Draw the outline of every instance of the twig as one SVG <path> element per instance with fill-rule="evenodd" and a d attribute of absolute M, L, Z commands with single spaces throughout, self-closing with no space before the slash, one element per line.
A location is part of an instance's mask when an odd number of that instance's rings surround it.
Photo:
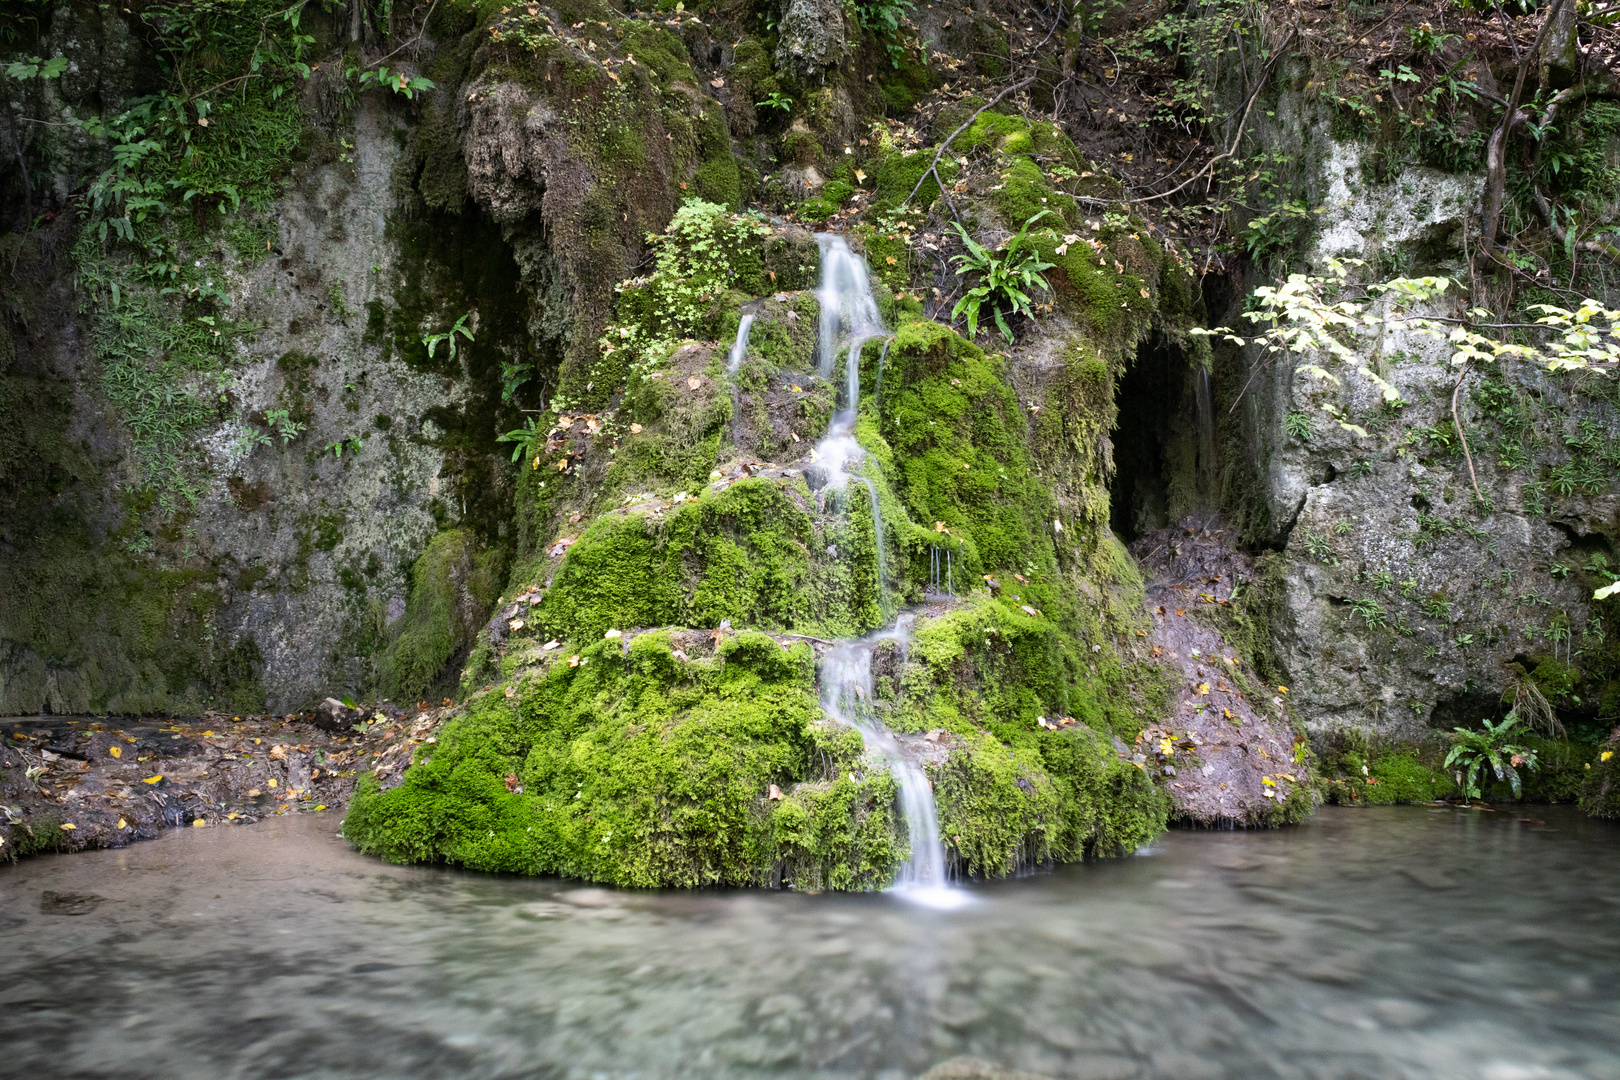
<path fill-rule="evenodd" d="M 1522 115 L 1519 106 L 1530 65 L 1539 54 L 1546 36 L 1567 0 L 1554 0 L 1529 52 L 1521 57 L 1513 90 L 1508 99 L 1501 123 L 1493 130 L 1487 146 L 1487 179 L 1479 249 L 1488 255 L 1494 251 L 1505 191 L 1507 140 L 1512 129 L 1528 117 Z"/>
<path fill-rule="evenodd" d="M 1210 160 L 1191 177 L 1170 191 L 1134 199 L 1112 200 L 1116 203 L 1138 204 L 1166 198 L 1177 193 L 1194 183 L 1208 172 L 1213 182 L 1213 168 L 1219 162 L 1234 155 L 1242 139 L 1244 128 L 1253 105 L 1275 66 L 1284 54 L 1288 46 L 1297 35 L 1297 30 L 1292 29 L 1279 45 L 1271 58 L 1262 69 L 1258 82 L 1247 98 L 1236 133 L 1228 149 Z"/>
<path fill-rule="evenodd" d="M 377 60 L 366 65 L 367 69 L 377 66 L 406 48 L 412 47 L 420 42 L 425 33 L 426 28 L 436 7 L 438 0 L 433 0 L 417 34 L 414 38 Z"/>
<path fill-rule="evenodd" d="M 927 170 L 922 174 L 911 192 L 901 204 L 902 209 L 915 198 L 923 183 L 929 175 L 933 176 L 944 196 L 945 186 L 937 171 L 938 162 L 954 138 L 968 128 L 979 115 L 990 108 L 1012 92 L 1030 84 L 1035 80 L 1035 76 L 1031 75 L 1020 82 L 1010 85 L 977 110 L 942 142 Z M 947 194 L 946 199 L 950 202 Z"/>
<path fill-rule="evenodd" d="M 1476 499 L 1483 502 L 1483 496 L 1479 487 L 1471 454 L 1460 418 L 1458 404 L 1461 385 L 1468 369 L 1468 363 L 1465 359 L 1452 394 L 1451 412 L 1468 468 Z"/>

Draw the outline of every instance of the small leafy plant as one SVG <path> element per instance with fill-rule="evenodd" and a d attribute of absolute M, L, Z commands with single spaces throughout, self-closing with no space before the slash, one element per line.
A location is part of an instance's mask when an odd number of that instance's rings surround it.
<path fill-rule="evenodd" d="M 474 340 L 473 332 L 465 325 L 471 314 L 470 312 L 460 317 L 449 331 L 440 334 L 424 335 L 420 341 L 426 347 L 429 360 L 433 357 L 439 344 L 448 341 L 450 360 L 456 359 L 458 350 L 456 335 L 460 334 L 468 343 Z"/>
<path fill-rule="evenodd" d="M 1051 211 L 1042 211 L 1024 222 L 1018 233 L 1004 244 L 999 256 L 979 244 L 957 223 L 952 223 L 968 250 L 953 259 L 961 273 L 977 272 L 982 282 L 966 293 L 952 309 L 952 319 L 965 318 L 970 338 L 976 336 L 983 307 L 988 304 L 997 327 L 1009 342 L 1014 336 L 1006 320 L 1007 313 L 1020 314 L 1033 318 L 1028 291 L 1035 288 L 1050 292 L 1050 286 L 1040 272 L 1055 265 L 1044 260 L 1034 248 L 1028 233 L 1031 226 Z"/>
<path fill-rule="evenodd" d="M 1445 761 L 1445 767 L 1454 769 L 1456 781 L 1466 797 L 1475 800 L 1482 798 L 1480 780 L 1485 769 L 1489 768 L 1498 780 L 1507 780 L 1516 799 L 1522 792 L 1522 783 L 1518 769 L 1535 770 L 1537 766 L 1535 750 L 1508 741 L 1518 736 L 1519 717 L 1511 713 L 1496 725 L 1489 720 L 1483 721 L 1483 730 L 1475 731 L 1459 727 L 1450 735 L 1454 744 Z"/>

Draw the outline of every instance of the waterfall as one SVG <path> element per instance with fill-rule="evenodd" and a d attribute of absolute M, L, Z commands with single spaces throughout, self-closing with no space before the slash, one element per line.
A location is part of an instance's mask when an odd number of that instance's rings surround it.
<path fill-rule="evenodd" d="M 1200 365 L 1197 369 L 1195 396 L 1195 417 L 1198 437 L 1197 456 L 1197 477 L 1200 494 L 1206 501 L 1212 499 L 1216 484 L 1216 457 L 1214 428 L 1215 424 L 1209 369 Z"/>
<path fill-rule="evenodd" d="M 944 853 L 931 786 L 919 766 L 905 755 L 898 739 L 872 714 L 872 652 L 882 642 L 908 643 L 911 615 L 901 615 L 892 628 L 861 639 L 837 643 L 825 651 L 821 663 L 821 706 L 827 715 L 857 728 L 868 751 L 882 761 L 896 780 L 912 855 L 892 886 L 908 898 L 937 907 L 955 907 L 966 901 L 966 895 L 946 884 Z M 820 309 L 817 364 L 822 378 L 832 378 L 842 336 L 848 332 L 844 400 L 812 454 L 832 491 L 844 490 L 852 476 L 868 489 L 877 548 L 880 606 L 886 575 L 882 513 L 874 482 L 851 472 L 868 456 L 855 437 L 860 401 L 860 364 L 863 347 L 876 337 L 886 339 L 879 366 L 887 352 L 889 333 L 879 313 L 864 260 L 854 254 L 841 236 L 823 234 L 816 236 L 821 255 L 821 279 L 816 291 Z"/>
<path fill-rule="evenodd" d="M 729 354 L 727 370 L 729 374 L 735 374 L 738 370 L 742 361 L 745 357 L 750 330 L 755 317 L 755 313 L 745 311 L 741 316 L 737 336 Z"/>
<path fill-rule="evenodd" d="M 897 738 L 873 714 L 872 654 L 880 644 L 893 641 L 903 647 L 909 643 L 912 615 L 900 615 L 893 627 L 858 640 L 842 642 L 824 652 L 821 663 L 821 706 L 825 714 L 858 730 L 868 750 L 884 762 L 900 789 L 900 808 L 907 826 L 911 857 L 898 873 L 892 888 L 907 898 L 933 907 L 954 908 L 966 903 L 968 895 L 947 885 L 935 803 L 930 783 L 919 767 L 905 755 Z"/>

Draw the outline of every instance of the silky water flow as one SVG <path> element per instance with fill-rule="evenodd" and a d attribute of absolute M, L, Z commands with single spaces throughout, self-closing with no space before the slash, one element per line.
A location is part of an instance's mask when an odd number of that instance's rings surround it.
<path fill-rule="evenodd" d="M 899 739 L 883 725 L 872 708 L 872 660 L 875 649 L 891 641 L 902 649 L 908 644 L 912 616 L 902 614 L 891 627 L 864 638 L 837 643 L 825 652 L 821 661 L 821 706 L 826 714 L 859 730 L 868 751 L 880 759 L 896 780 L 911 851 L 910 860 L 900 869 L 892 889 L 905 897 L 934 907 L 956 907 L 966 902 L 967 894 L 948 885 L 933 790 L 921 768 L 905 754 Z M 853 472 L 868 456 L 854 436 L 860 400 L 860 365 L 863 347 L 881 337 L 885 359 L 890 335 L 880 316 L 864 259 L 852 252 L 843 237 L 823 233 L 817 237 L 821 255 L 821 279 L 815 294 L 821 307 L 817 353 L 819 374 L 827 380 L 833 378 L 841 342 L 847 341 L 843 402 L 814 452 L 814 459 L 826 474 L 826 490 L 844 491 L 853 477 L 868 489 L 877 546 L 880 595 L 886 582 L 883 523 L 875 483 Z"/>

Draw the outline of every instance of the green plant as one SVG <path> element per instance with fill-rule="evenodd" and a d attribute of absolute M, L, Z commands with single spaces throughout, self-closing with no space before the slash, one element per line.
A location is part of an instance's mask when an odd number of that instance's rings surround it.
<path fill-rule="evenodd" d="M 546 429 L 540 427 L 535 418 L 531 416 L 526 418 L 524 426 L 497 436 L 497 442 L 510 442 L 515 444 L 511 459 L 514 463 L 526 457 L 536 457 L 546 434 Z"/>
<path fill-rule="evenodd" d="M 1536 770 L 1536 753 L 1533 749 L 1508 741 L 1518 735 L 1519 718 L 1512 713 L 1494 725 L 1489 719 L 1482 721 L 1483 730 L 1475 731 L 1459 727 L 1454 729 L 1450 737 L 1454 745 L 1445 759 L 1445 767 L 1454 769 L 1457 784 L 1469 799 L 1481 799 L 1480 775 L 1488 767 L 1498 780 L 1507 780 L 1516 799 L 1522 793 L 1522 784 L 1518 769 Z"/>
<path fill-rule="evenodd" d="M 532 379 L 533 365 L 525 363 L 502 361 L 502 402 L 510 402 L 521 387 Z"/>
<path fill-rule="evenodd" d="M 1286 416 L 1284 422 L 1285 431 L 1291 436 L 1298 438 L 1303 441 L 1308 441 L 1311 436 L 1311 427 L 1309 415 L 1301 411 L 1291 411 Z"/>
<path fill-rule="evenodd" d="M 764 100 L 754 103 L 759 108 L 769 108 L 778 110 L 785 114 L 790 113 L 794 102 L 794 98 L 779 91 L 771 91 Z"/>
<path fill-rule="evenodd" d="M 1034 223 L 1052 212 L 1044 210 L 1025 221 L 1018 233 L 1004 244 L 999 256 L 980 245 L 957 223 L 952 223 L 968 251 L 953 258 L 961 273 L 975 272 L 980 275 L 981 283 L 959 299 L 952 311 L 952 320 L 965 317 L 969 337 L 976 336 L 982 307 L 989 304 L 996 325 L 1008 341 L 1014 340 L 1004 309 L 1033 318 L 1028 291 L 1036 287 L 1049 292 L 1051 287 L 1040 272 L 1056 265 L 1045 261 L 1033 247 L 1027 232 Z"/>
<path fill-rule="evenodd" d="M 420 340 L 427 349 L 427 354 L 430 359 L 434 356 L 437 346 L 444 341 L 449 343 L 449 359 L 454 360 L 457 356 L 457 344 L 456 335 L 459 334 L 469 342 L 474 340 L 473 332 L 464 325 L 472 313 L 467 313 L 460 317 L 449 331 L 438 334 L 424 335 Z"/>
<path fill-rule="evenodd" d="M 265 411 L 265 424 L 273 432 L 281 437 L 283 444 L 291 443 L 304 430 L 306 425 L 300 423 L 292 418 L 288 409 L 275 409 Z"/>
<path fill-rule="evenodd" d="M 1352 476 L 1363 477 L 1373 474 L 1373 466 L 1370 460 L 1364 458 L 1353 461 L 1349 467 L 1348 471 Z"/>
<path fill-rule="evenodd" d="M 897 67 L 906 50 L 899 37 L 899 31 L 905 19 L 915 9 L 912 0 L 856 0 L 857 21 L 862 29 L 872 34 L 884 47 L 890 58 L 891 65 Z"/>
<path fill-rule="evenodd" d="M 1375 629 L 1384 625 L 1387 620 L 1387 615 L 1383 607 L 1377 600 L 1370 598 L 1361 598 L 1352 601 L 1351 606 L 1354 613 L 1365 621 L 1369 629 Z"/>
<path fill-rule="evenodd" d="M 347 77 L 354 80 L 357 88 L 362 91 L 372 87 L 384 87 L 410 100 L 417 94 L 436 89 L 436 85 L 429 79 L 419 76 L 410 76 L 401 71 L 391 71 L 385 67 L 370 69 L 352 67 L 345 72 Z"/>

